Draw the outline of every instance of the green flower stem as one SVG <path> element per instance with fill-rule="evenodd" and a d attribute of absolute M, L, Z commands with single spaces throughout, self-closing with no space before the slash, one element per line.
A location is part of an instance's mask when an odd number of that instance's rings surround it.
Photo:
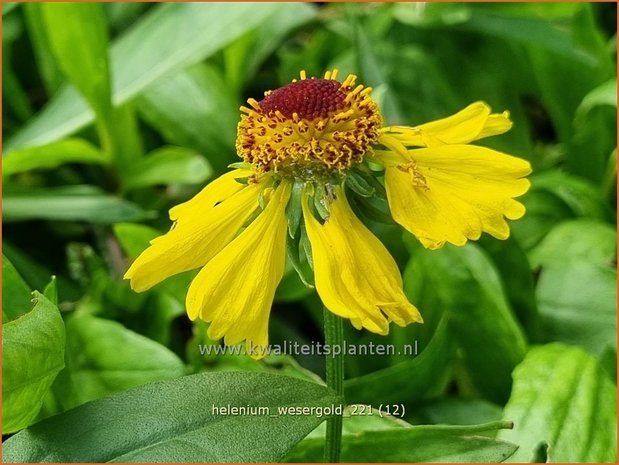
<path fill-rule="evenodd" d="M 325 344 L 330 347 L 330 353 L 326 357 L 326 379 L 327 385 L 338 394 L 344 404 L 344 391 L 343 387 L 344 375 L 344 356 L 339 349 L 343 349 L 343 323 L 341 318 L 335 315 L 325 308 L 324 311 L 324 322 Z M 339 461 L 342 437 L 342 426 L 343 418 L 340 414 L 332 417 L 327 420 L 326 439 L 324 453 L 324 462 L 329 463 L 335 463 Z M 335 345 L 339 347 L 336 354 L 333 353 Z"/>

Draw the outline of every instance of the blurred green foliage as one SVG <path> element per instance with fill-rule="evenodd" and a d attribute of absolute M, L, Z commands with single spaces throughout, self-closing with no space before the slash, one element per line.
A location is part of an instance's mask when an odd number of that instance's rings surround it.
<path fill-rule="evenodd" d="M 392 4 L 218 3 L 122 3 L 90 4 L 3 3 L 3 356 L 3 433 L 11 433 L 49 418 L 7 440 L 3 447 L 6 461 L 231 461 L 320 460 L 324 430 L 318 429 L 295 447 L 321 420 L 313 417 L 240 417 L 221 427 L 208 411 L 211 404 L 328 405 L 338 400 L 314 382 L 325 368 L 319 356 L 269 357 L 259 363 L 242 357 L 200 354 L 199 345 L 209 344 L 203 323 L 191 324 L 184 313 L 184 296 L 193 272 L 177 276 L 143 294 L 134 294 L 120 277 L 151 239 L 169 228 L 167 208 L 187 199 L 237 159 L 233 144 L 242 101 L 289 82 L 303 69 L 313 76 L 335 67 L 370 85 L 388 123 L 416 124 L 449 115 L 478 99 L 486 101 L 497 111 L 509 110 L 515 126 L 508 134 L 486 141 L 489 146 L 527 159 L 533 164 L 532 188 L 523 198 L 528 215 L 512 224 L 512 237 L 504 242 L 485 237 L 476 244 L 428 252 L 398 227 L 365 219 L 401 265 L 407 295 L 421 310 L 426 324 L 394 329 L 384 338 L 345 326 L 348 343 L 419 344 L 418 356 L 347 356 L 346 403 L 405 405 L 405 421 L 378 421 L 375 415 L 346 418 L 342 458 L 349 461 L 616 461 L 616 46 L 616 5 L 612 3 L 403 3 Z M 271 342 L 294 341 L 305 343 L 321 339 L 321 304 L 288 264 L 270 319 Z M 86 427 L 91 432 L 76 446 L 73 436 Z M 151 432 L 164 431 L 156 442 Z"/>

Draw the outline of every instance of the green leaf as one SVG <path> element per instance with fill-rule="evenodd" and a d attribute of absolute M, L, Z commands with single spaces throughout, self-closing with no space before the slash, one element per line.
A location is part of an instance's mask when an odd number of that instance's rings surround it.
<path fill-rule="evenodd" d="M 402 124 L 404 120 L 398 99 L 396 98 L 391 86 L 388 82 L 382 69 L 382 63 L 374 48 L 375 42 L 369 37 L 364 23 L 354 16 L 351 16 L 354 26 L 354 49 L 356 61 L 360 75 L 366 85 L 374 86 L 380 93 L 379 99 L 381 111 L 385 118 L 388 124 Z"/>
<path fill-rule="evenodd" d="M 76 314 L 66 321 L 66 368 L 55 383 L 54 389 L 64 408 L 69 409 L 95 399 L 150 382 L 181 377 L 186 372 L 183 362 L 167 348 L 147 338 L 129 330 L 119 323 L 85 314 Z M 122 348 L 122 357 L 118 353 L 118 348 Z"/>
<path fill-rule="evenodd" d="M 29 286 L 30 289 L 44 289 L 49 284 L 50 278 L 54 272 L 48 265 L 44 265 L 12 244 L 8 240 L 4 240 L 2 253 L 6 255 Z M 80 298 L 82 291 L 75 282 L 62 275 L 57 276 L 59 293 L 67 300 L 76 300 Z"/>
<path fill-rule="evenodd" d="M 610 80 L 594 89 L 588 94 L 587 94 L 578 108 L 575 116 L 575 120 L 577 124 L 580 122 L 584 124 L 586 123 L 585 119 L 588 113 L 594 108 L 598 106 L 606 106 L 617 107 L 617 78 Z"/>
<path fill-rule="evenodd" d="M 557 340 L 580 345 L 595 354 L 601 354 L 607 346 L 616 347 L 617 277 L 616 270 L 608 267 L 596 265 L 584 260 L 574 259 L 561 264 L 553 264 L 544 268 L 540 276 L 537 289 L 537 295 L 542 321 L 543 334 L 548 341 Z"/>
<path fill-rule="evenodd" d="M 491 463 L 502 462 L 513 454 L 518 449 L 517 445 L 505 441 L 492 439 L 483 435 L 510 426 L 509 422 L 498 422 L 485 425 L 473 426 L 414 426 L 407 428 L 391 429 L 376 431 L 366 431 L 355 434 L 344 435 L 342 441 L 341 462 L 381 463 L 396 462 L 414 463 L 418 462 Z M 324 439 L 310 438 L 300 443 L 286 458 L 286 462 L 321 462 Z"/>
<path fill-rule="evenodd" d="M 242 34 L 255 27 L 277 8 L 276 4 L 262 3 L 167 3 L 156 6 L 129 30 L 115 41 L 110 50 L 110 66 L 112 74 L 113 103 L 119 105 L 133 98 L 159 79 L 173 74 L 205 59 Z M 6 153 L 25 146 L 40 145 L 63 138 L 93 121 L 93 115 L 74 88 L 66 87 L 58 93 L 34 119 L 6 142 L 4 149 Z"/>
<path fill-rule="evenodd" d="M 576 111 L 573 124 L 574 130 L 573 135 L 566 158 L 570 171 L 576 174 L 590 179 L 597 183 L 602 180 L 609 162 L 609 154 L 616 149 L 617 103 L 617 80 L 615 78 L 594 89 L 585 96 Z"/>
<path fill-rule="evenodd" d="M 530 340 L 538 341 L 541 336 L 539 312 L 536 303 L 534 278 L 528 258 L 518 241 L 512 236 L 504 241 L 499 241 L 490 236 L 481 237 L 479 243 L 489 255 L 500 274 L 505 291 L 511 305 L 519 321 L 524 328 Z"/>
<path fill-rule="evenodd" d="M 313 415 L 283 415 L 278 413 L 278 407 L 329 407 L 340 402 L 338 397 L 324 386 L 294 378 L 264 373 L 231 372 L 227 373 L 205 373 L 168 381 L 154 383 L 86 404 L 70 411 L 44 421 L 6 440 L 3 446 L 3 462 L 272 462 L 277 461 L 299 441 L 326 418 Z M 270 412 L 260 415 L 225 415 L 213 410 L 228 407 L 265 407 Z"/>
<path fill-rule="evenodd" d="M 483 400 L 474 398 L 452 397 L 447 397 L 423 406 L 414 413 L 420 415 L 424 423 L 459 425 L 472 425 L 486 423 L 500 420 L 502 416 L 502 407 Z"/>
<path fill-rule="evenodd" d="M 51 50 L 50 42 L 47 35 L 46 24 L 43 15 L 43 5 L 39 3 L 24 3 L 23 7 L 24 17 L 38 70 L 48 97 L 51 97 L 59 88 L 65 79 Z"/>
<path fill-rule="evenodd" d="M 85 221 L 95 223 L 113 223 L 121 221 L 137 221 L 148 217 L 147 213 L 137 205 L 114 196 L 105 194 L 100 190 L 92 186 L 67 186 L 42 189 L 38 189 L 17 193 L 6 193 L 3 200 L 3 221 L 9 222 L 29 220 L 33 219 Z"/>
<path fill-rule="evenodd" d="M 609 224 L 587 219 L 578 219 L 565 221 L 556 226 L 531 253 L 531 265 L 535 267 L 544 267 L 554 263 L 561 264 L 570 259 L 584 259 L 592 263 L 601 265 L 612 266 L 617 254 L 616 235 L 616 229 Z"/>
<path fill-rule="evenodd" d="M 21 3 L 22 2 L 3 2 L 2 5 L 2 14 L 3 16 L 7 14 L 11 11 L 18 7 Z"/>
<path fill-rule="evenodd" d="M 592 183 L 581 178 L 556 170 L 549 170 L 532 176 L 532 189 L 522 199 L 528 212 L 524 217 L 510 225 L 514 235 L 525 250 L 528 251 L 535 247 L 552 228 L 563 220 L 578 217 L 603 220 L 611 216 L 608 208 L 604 203 L 599 191 Z"/>
<path fill-rule="evenodd" d="M 590 66 L 596 63 L 597 57 L 593 55 L 585 47 L 575 46 L 571 36 L 573 32 L 557 21 L 550 21 L 546 18 L 541 18 L 517 16 L 510 14 L 503 14 L 499 12 L 490 12 L 474 9 L 468 20 L 460 27 L 465 30 L 473 31 L 509 40 L 509 41 L 542 49 L 547 52 L 568 58 L 581 64 Z"/>
<path fill-rule="evenodd" d="M 134 259 L 148 246 L 150 241 L 161 234 L 161 232 L 151 227 L 142 224 L 120 223 L 113 226 L 115 234 L 122 247 L 129 257 L 129 258 Z"/>
<path fill-rule="evenodd" d="M 225 70 L 226 82 L 237 94 L 241 92 L 246 82 L 254 76 L 262 63 L 282 42 L 290 31 L 295 29 L 315 18 L 317 13 L 317 8 L 313 5 L 308 3 L 288 2 L 283 2 L 273 13 L 254 30 L 241 37 L 224 50 Z"/>
<path fill-rule="evenodd" d="M 37 169 L 52 169 L 66 163 L 103 164 L 107 164 L 107 158 L 101 151 L 88 142 L 82 139 L 72 138 L 62 140 L 41 146 L 27 148 L 14 151 L 2 158 L 2 175 L 5 176 Z"/>
<path fill-rule="evenodd" d="M 454 353 L 454 346 L 452 338 L 448 335 L 446 320 L 439 327 L 429 344 L 419 355 L 409 357 L 404 361 L 365 375 L 345 380 L 345 397 L 349 403 L 369 404 L 378 407 L 377 402 L 386 403 L 403 404 L 407 406 L 418 404 L 443 374 L 451 365 Z"/>
<path fill-rule="evenodd" d="M 3 96 L 6 101 L 6 107 L 15 114 L 15 115 L 20 121 L 24 121 L 30 118 L 33 113 L 33 109 L 28 96 L 17 76 L 14 69 L 10 66 L 11 58 L 3 58 L 3 60 L 6 64 L 2 70 Z M 8 49 L 6 53 L 8 56 Z"/>
<path fill-rule="evenodd" d="M 575 216 L 580 216 L 597 219 L 604 219 L 608 217 L 608 211 L 601 198 L 598 191 L 593 184 L 581 178 L 567 174 L 557 170 L 550 170 L 534 176 L 532 180 L 533 189 L 537 191 L 544 191 L 552 193 L 568 205 L 573 212 Z"/>
<path fill-rule="evenodd" d="M 581 345 L 595 355 L 601 355 L 607 347 L 616 348 L 616 302 L 617 298 L 616 245 L 616 229 L 604 223 L 581 219 L 562 223 L 553 229 L 536 249 L 532 253 L 534 262 L 541 270 L 536 292 L 542 321 L 543 333 L 546 341 L 556 340 Z"/>
<path fill-rule="evenodd" d="M 131 171 L 124 176 L 125 188 L 133 189 L 162 184 L 166 185 L 175 183 L 190 184 L 197 184 L 202 183 L 212 174 L 212 170 L 206 159 L 192 150 L 179 147 L 163 147 L 154 151 L 132 165 Z"/>
<path fill-rule="evenodd" d="M 423 316 L 427 312 L 431 314 L 444 311 L 449 317 L 449 334 L 456 342 L 462 363 L 474 390 L 490 401 L 500 404 L 507 400 L 511 385 L 510 371 L 523 359 L 526 348 L 525 337 L 506 299 L 500 278 L 493 264 L 475 244 L 469 244 L 464 247 L 447 246 L 436 251 L 420 250 L 415 254 L 413 262 L 418 261 L 416 276 L 412 275 L 410 279 L 419 279 L 424 287 L 423 291 L 432 294 L 434 302 L 430 308 L 420 307 Z"/>
<path fill-rule="evenodd" d="M 35 291 L 34 296 L 36 302 L 32 310 L 25 315 L 4 325 L 2 341 L 2 394 L 3 398 L 2 421 L 2 434 L 11 433 L 29 426 L 35 419 L 41 407 L 44 397 L 58 373 L 64 366 L 65 331 L 63 322 L 57 307 L 41 294 Z"/>
<path fill-rule="evenodd" d="M 31 301 L 32 297 L 31 293 L 31 289 L 21 276 L 7 257 L 2 254 L 2 322 L 5 323 L 11 321 L 28 312 L 32 306 Z"/>
<path fill-rule="evenodd" d="M 111 117 L 111 96 L 110 73 L 108 61 L 108 40 L 105 19 L 101 5 L 96 3 L 47 3 L 41 5 L 43 19 L 46 25 L 47 36 L 56 60 L 62 70 L 89 103 L 97 114 L 104 119 Z"/>
<path fill-rule="evenodd" d="M 58 299 L 57 280 L 56 276 L 52 276 L 50 281 L 44 289 L 43 294 L 47 299 L 55 305 L 59 304 L 58 303 Z"/>
<path fill-rule="evenodd" d="M 235 153 L 234 145 L 236 125 L 239 118 L 238 103 L 218 70 L 204 64 L 200 64 L 187 70 L 162 79 L 145 91 L 137 100 L 137 107 L 144 120 L 157 129 L 170 144 L 191 148 L 205 155 L 218 171 L 222 171 L 233 158 Z"/>
<path fill-rule="evenodd" d="M 551 344 L 532 349 L 514 372 L 514 385 L 511 397 L 504 411 L 504 418 L 514 421 L 514 430 L 499 432 L 499 438 L 517 443 L 521 447 L 508 461 L 525 462 L 532 460 L 535 449 L 543 440 L 549 444 L 548 451 L 550 462 L 615 463 L 617 459 L 617 447 L 616 388 L 594 358 L 582 350 L 560 344 Z"/>

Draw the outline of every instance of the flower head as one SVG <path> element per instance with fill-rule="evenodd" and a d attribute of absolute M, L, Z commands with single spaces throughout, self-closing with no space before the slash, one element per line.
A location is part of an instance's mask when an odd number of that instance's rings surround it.
<path fill-rule="evenodd" d="M 327 309 L 351 322 L 355 327 L 386 335 L 390 321 L 402 326 L 423 320 L 416 307 L 403 295 L 401 275 L 391 254 L 355 214 L 363 198 L 377 196 L 386 198 L 393 219 L 417 237 L 426 248 L 436 249 L 448 242 L 460 246 L 486 232 L 502 240 L 510 235 L 506 219 L 519 219 L 524 213 L 524 206 L 513 198 L 526 193 L 530 182 L 524 178 L 531 172 L 529 162 L 469 142 L 508 131 L 512 124 L 507 113 L 493 114 L 484 102 L 476 102 L 451 117 L 414 127 L 384 125 L 379 109 L 370 96 L 371 89 L 356 84 L 353 74 L 340 83 L 334 70 L 320 79 L 307 79 L 303 71 L 300 79 L 266 94 L 260 102 L 250 98 L 238 125 L 237 150 L 244 163 L 212 182 L 190 200 L 169 210 L 175 227 L 157 239 L 137 258 L 125 275 L 135 291 L 144 291 L 171 275 L 195 268 L 202 268 L 190 286 L 186 302 L 189 318 L 210 321 L 208 335 L 215 340 L 223 337 L 227 344 L 247 343 L 252 354 L 260 358 L 268 342 L 268 320 L 274 294 L 284 272 L 286 255 L 298 262 L 300 237 L 307 238 L 306 257 L 313 270 L 315 287 Z"/>
<path fill-rule="evenodd" d="M 327 72 L 324 79 L 306 78 L 305 73 L 301 73 L 301 79 L 273 91 L 267 91 L 264 98 L 259 102 L 253 99 L 247 101 L 252 108 L 240 107 L 244 113 L 238 126 L 237 151 L 242 158 L 261 172 L 274 171 L 284 177 L 314 179 L 315 173 L 333 170 L 342 171 L 362 162 L 365 155 L 377 141 L 382 127 L 382 119 L 376 104 L 369 95 L 371 89 L 360 85 L 354 87 L 356 76 L 350 75 L 341 83 L 336 80 L 337 72 Z"/>

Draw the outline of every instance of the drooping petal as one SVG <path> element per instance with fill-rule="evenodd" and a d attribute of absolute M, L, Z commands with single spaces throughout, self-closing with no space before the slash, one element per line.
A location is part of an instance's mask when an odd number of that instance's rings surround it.
<path fill-rule="evenodd" d="M 414 127 L 394 126 L 384 128 L 383 132 L 397 139 L 406 146 L 432 147 L 447 144 L 465 144 L 478 139 L 507 132 L 512 126 L 508 111 L 500 114 L 492 114 L 489 106 L 483 102 L 475 102 L 452 116 Z"/>
<path fill-rule="evenodd" d="M 322 226 L 313 215 L 308 205 L 307 196 L 304 196 L 303 207 L 304 219 L 312 250 L 316 288 L 325 306 L 336 315 L 350 319 L 357 329 L 363 327 L 375 333 L 384 334 L 388 332 L 389 320 L 401 326 L 414 322 L 423 322 L 419 312 L 406 298 L 403 292 L 401 276 L 394 260 L 384 246 L 363 224 L 353 213 L 341 188 L 336 188 L 336 201 L 330 204 L 329 217 Z"/>
<path fill-rule="evenodd" d="M 244 185 L 235 179 L 246 177 L 252 174 L 251 170 L 235 169 L 221 176 L 214 180 L 206 186 L 197 194 L 187 201 L 172 207 L 169 211 L 169 218 L 174 221 L 181 220 L 183 216 L 191 216 L 192 211 L 198 210 L 203 212 L 205 208 L 213 207 L 243 189 Z"/>
<path fill-rule="evenodd" d="M 254 221 L 237 237 L 231 242 L 202 269 L 191 284 L 187 295 L 186 304 L 189 317 L 193 320 L 199 317 L 203 320 L 211 323 L 208 329 L 208 336 L 213 339 L 224 337 L 225 344 L 234 345 L 246 339 L 247 352 L 258 359 L 262 355 L 259 348 L 266 348 L 268 341 L 268 320 L 276 288 L 282 277 L 285 265 L 287 224 L 285 209 L 290 195 L 291 187 L 289 183 L 283 181 L 272 195 L 266 207 Z"/>
<path fill-rule="evenodd" d="M 523 178 L 532 171 L 527 161 L 486 148 L 470 145 L 449 145 L 440 147 L 409 150 L 409 162 L 400 164 L 386 163 L 385 183 L 390 209 L 395 220 L 418 238 L 425 247 L 436 249 L 448 242 L 457 245 L 464 245 L 468 239 L 478 239 L 483 231 L 499 239 L 506 239 L 509 235 L 509 228 L 504 218 L 517 219 L 524 215 L 525 207 L 512 198 L 525 194 L 531 183 Z"/>
<path fill-rule="evenodd" d="M 229 243 L 258 206 L 258 198 L 263 186 L 258 184 L 241 185 L 228 174 L 221 177 L 227 178 L 222 182 L 220 177 L 194 198 L 180 205 L 181 209 L 172 209 L 177 222 L 169 232 L 152 240 L 150 245 L 133 263 L 123 278 L 131 280 L 131 288 L 138 292 L 145 291 L 165 279 L 175 274 L 203 266 Z M 241 187 L 230 184 L 230 180 Z"/>

